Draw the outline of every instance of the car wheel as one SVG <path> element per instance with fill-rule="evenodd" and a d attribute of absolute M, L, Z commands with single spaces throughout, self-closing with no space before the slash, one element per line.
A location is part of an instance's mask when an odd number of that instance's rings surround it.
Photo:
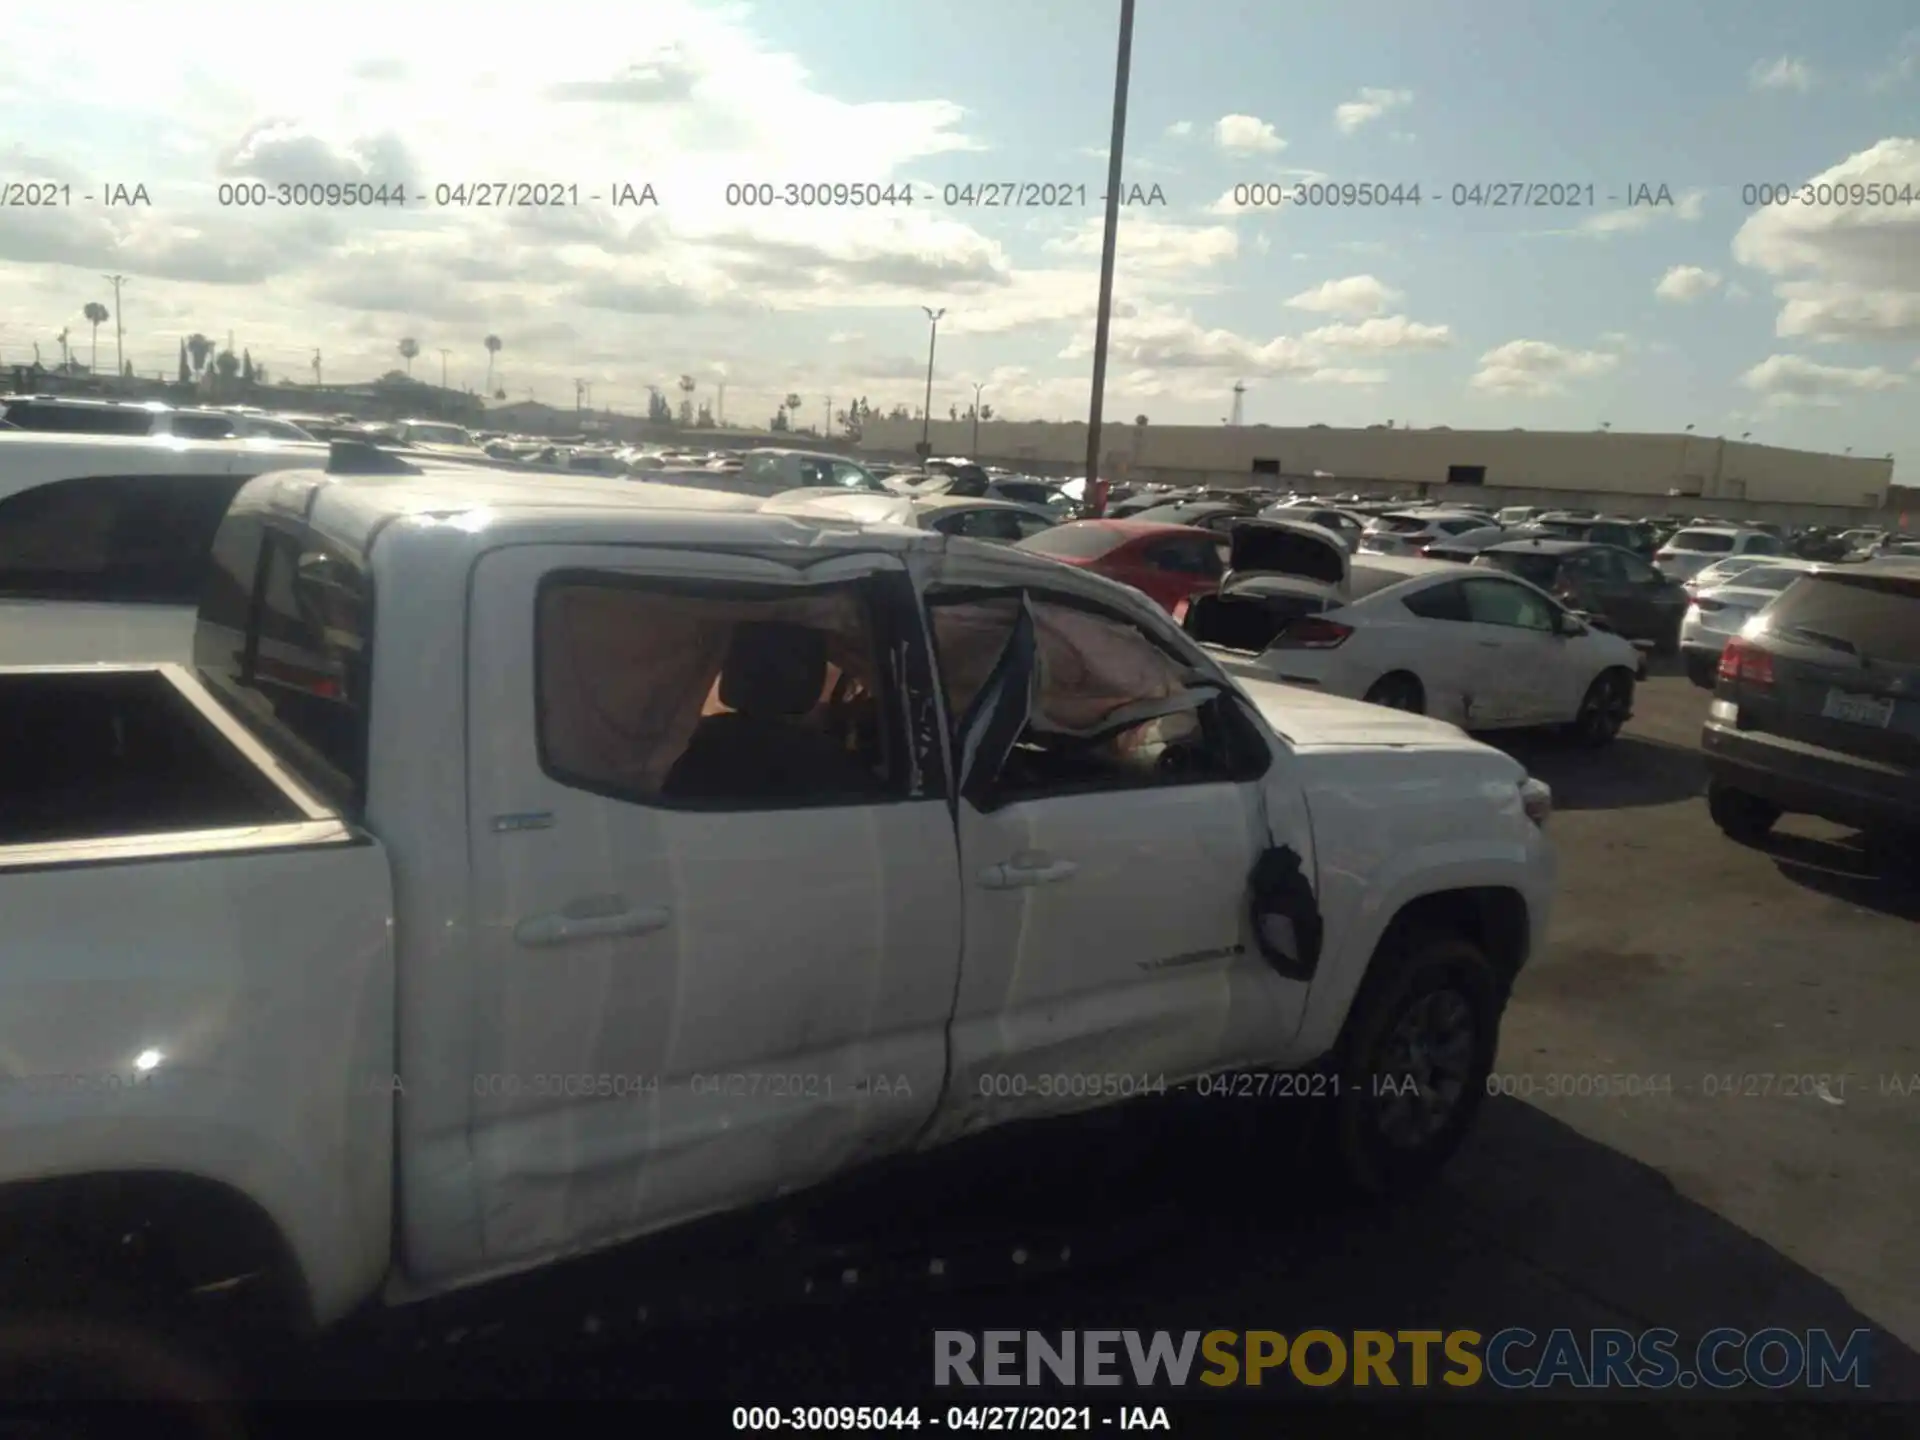
<path fill-rule="evenodd" d="M 1612 743 L 1631 715 L 1634 683 L 1632 677 L 1622 670 L 1607 670 L 1598 675 L 1588 689 L 1570 729 L 1575 739 L 1581 744 L 1596 748 Z"/>
<path fill-rule="evenodd" d="M 1692 652 L 1685 657 L 1685 669 L 1687 677 L 1695 686 L 1711 690 L 1716 687 L 1718 665 L 1716 657 L 1698 652 Z"/>
<path fill-rule="evenodd" d="M 1476 945 L 1457 935 L 1413 933 L 1391 936 L 1375 958 L 1352 1009 L 1334 1066 L 1335 1081 L 1327 1136 L 1335 1173 L 1348 1189 L 1371 1198 L 1388 1196 L 1430 1179 L 1454 1153 L 1470 1129 L 1483 1100 L 1496 1048 L 1505 990 L 1489 957 Z"/>
<path fill-rule="evenodd" d="M 1362 697 L 1365 702 L 1415 714 L 1425 714 L 1424 690 L 1418 678 L 1406 672 L 1393 672 L 1377 680 Z"/>
<path fill-rule="evenodd" d="M 1729 787 L 1717 781 L 1708 783 L 1707 798 L 1709 813 L 1714 822 L 1728 837 L 1743 843 L 1757 843 L 1767 835 L 1783 813 L 1782 808 L 1752 794 Z"/>

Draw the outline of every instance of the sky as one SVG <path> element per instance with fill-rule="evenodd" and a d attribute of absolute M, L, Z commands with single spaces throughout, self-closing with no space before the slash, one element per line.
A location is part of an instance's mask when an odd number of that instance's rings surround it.
<path fill-rule="evenodd" d="M 1119 7 L 1116 0 L 802 1 L 763 5 L 335 3 L 300 19 L 259 5 L 95 3 L 10 13 L 0 57 L 0 186 L 70 185 L 56 205 L 0 205 L 0 363 L 57 359 L 63 326 L 83 361 L 92 354 L 86 303 L 114 304 L 104 273 L 122 274 L 126 354 L 142 372 L 173 371 L 184 334 L 229 335 L 275 375 L 346 381 L 401 367 L 400 338 L 418 340 L 420 377 L 485 388 L 488 334 L 501 337 L 491 382 L 511 396 L 571 405 L 583 380 L 595 405 L 635 411 L 684 373 L 733 423 L 763 423 L 791 392 L 806 424 L 862 395 L 876 408 L 922 403 L 931 307 L 938 310 L 934 413 L 981 398 L 1007 419 L 1084 419 L 1089 398 Z M 1159 423 L 1220 424 L 1242 382 L 1246 423 L 1699 431 L 1895 459 L 1898 480 L 1920 471 L 1920 13 L 1909 0 L 1625 0 L 1579 5 L 1497 0 L 1140 0 L 1132 63 L 1105 413 Z M 405 185 L 406 206 L 238 205 L 253 184 Z M 539 181 L 579 202 L 546 207 L 477 206 L 480 186 Z M 874 205 L 785 203 L 787 185 L 853 186 Z M 734 187 L 765 185 L 780 204 L 748 206 Z M 118 185 L 151 203 L 105 204 Z"/>

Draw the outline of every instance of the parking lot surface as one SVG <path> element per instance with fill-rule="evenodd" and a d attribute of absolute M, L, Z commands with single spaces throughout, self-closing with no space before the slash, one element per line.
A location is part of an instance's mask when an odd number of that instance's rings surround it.
<path fill-rule="evenodd" d="M 928 1387 L 935 1328 L 1343 1329 L 1664 1326 L 1695 1336 L 1717 1326 L 1877 1331 L 1872 1398 L 1920 1398 L 1920 1245 L 1913 1222 L 1920 1170 L 1920 899 L 1890 878 L 1873 876 L 1843 830 L 1790 817 L 1764 851 L 1729 842 L 1706 817 L 1696 742 L 1708 696 L 1677 676 L 1655 674 L 1624 737 L 1597 755 L 1531 734 L 1502 744 L 1555 787 L 1563 879 L 1549 947 L 1522 974 L 1506 1023 L 1496 1083 L 1478 1132 L 1439 1184 L 1407 1204 L 1372 1211 L 1329 1203 L 1278 1125 L 1247 1142 L 1245 1102 L 1200 1106 L 1142 1128 L 1092 1125 L 1083 1137 L 1009 1146 L 994 1161 L 824 1198 L 797 1227 L 718 1242 L 731 1270 L 788 1298 L 744 1317 L 728 1312 L 710 1264 L 679 1282 L 658 1258 L 596 1260 L 391 1330 L 356 1334 L 327 1354 L 310 1380 L 333 1394 L 716 1397 L 740 1404 L 919 1396 Z M 715 1318 L 661 1324 L 658 1317 L 713 1296 Z"/>

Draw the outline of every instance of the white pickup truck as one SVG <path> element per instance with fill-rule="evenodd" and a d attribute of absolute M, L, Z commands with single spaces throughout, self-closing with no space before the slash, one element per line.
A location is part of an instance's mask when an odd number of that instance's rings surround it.
<path fill-rule="evenodd" d="M 556 494 L 544 479 L 452 467 L 362 478 L 288 470 L 246 484 L 218 530 L 191 663 L 0 669 L 0 1306 L 23 1335 L 124 1302 L 149 1319 L 190 1296 L 250 1294 L 249 1325 L 327 1326 L 370 1299 L 406 1303 L 787 1194 L 863 1164 L 1016 1122 L 1048 1120 L 1237 1071 L 1293 1071 L 1326 1120 L 1325 1172 L 1373 1194 L 1411 1184 L 1447 1159 L 1477 1112 L 1510 984 L 1546 927 L 1555 874 L 1545 786 L 1447 724 L 1273 685 L 1233 681 L 1143 595 L 1046 558 L 912 529 L 752 513 L 757 500 L 628 482 Z"/>

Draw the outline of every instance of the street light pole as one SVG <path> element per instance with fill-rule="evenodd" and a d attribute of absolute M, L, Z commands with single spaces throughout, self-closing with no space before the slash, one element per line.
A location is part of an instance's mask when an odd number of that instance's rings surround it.
<path fill-rule="evenodd" d="M 1133 0 L 1121 0 L 1105 215 L 1092 376 L 1086 468 L 1086 482 L 1090 494 L 1098 478 L 1104 393 L 1122 176 L 1122 166 L 1135 4 Z"/>
<path fill-rule="evenodd" d="M 973 386 L 975 399 L 972 415 L 972 437 L 970 458 L 978 462 L 979 453 L 980 397 L 984 382 L 975 382 Z"/>
<path fill-rule="evenodd" d="M 933 381 L 935 349 L 938 323 L 944 314 L 944 308 L 938 310 L 922 306 L 924 312 L 928 315 L 930 322 L 929 355 L 927 373 L 925 400 L 923 411 L 923 434 L 920 446 L 920 458 L 924 461 L 931 456 L 930 435 L 931 405 L 931 390 Z"/>

